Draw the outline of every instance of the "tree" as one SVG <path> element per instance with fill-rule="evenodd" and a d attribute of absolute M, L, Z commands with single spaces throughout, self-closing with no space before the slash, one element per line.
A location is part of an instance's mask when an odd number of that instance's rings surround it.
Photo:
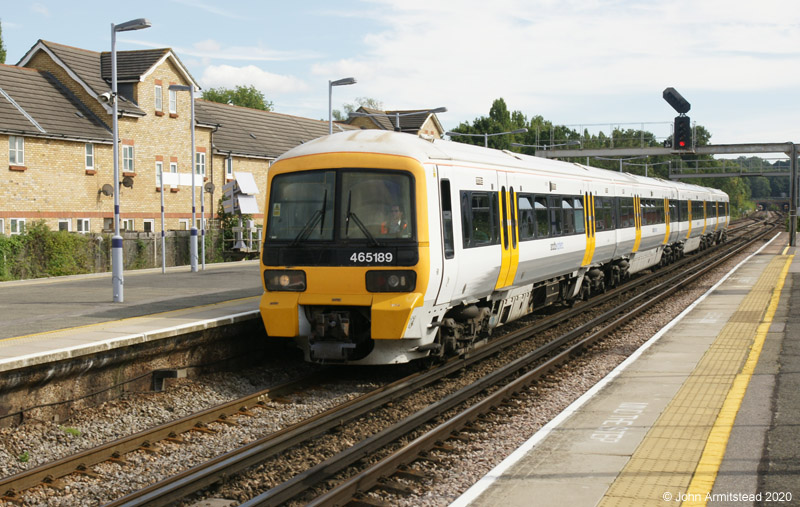
<path fill-rule="evenodd" d="M 0 64 L 4 64 L 6 60 L 6 48 L 4 45 L 2 37 L 2 28 L 1 19 L 0 22 Z"/>
<path fill-rule="evenodd" d="M 267 111 L 273 111 L 273 101 L 266 101 L 263 93 L 259 91 L 252 85 L 248 87 L 237 85 L 234 90 L 222 87 L 216 88 L 211 88 L 203 92 L 202 97 L 203 99 L 215 102 L 234 105 Z"/>
<path fill-rule="evenodd" d="M 354 103 L 347 103 L 342 105 L 343 112 L 337 109 L 332 111 L 333 119 L 337 121 L 346 121 L 348 118 L 350 113 L 355 112 L 358 108 L 363 107 L 382 111 L 384 106 L 382 102 L 376 99 L 367 97 L 357 97 Z"/>

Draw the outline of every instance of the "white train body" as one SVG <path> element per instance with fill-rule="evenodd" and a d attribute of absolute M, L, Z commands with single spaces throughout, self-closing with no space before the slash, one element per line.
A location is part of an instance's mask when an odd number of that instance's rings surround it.
<path fill-rule="evenodd" d="M 727 195 L 722 191 L 440 140 L 430 142 L 411 135 L 363 129 L 317 139 L 287 152 L 270 169 L 266 207 L 266 228 L 262 273 L 265 289 L 260 308 L 268 336 L 294 336 L 309 361 L 360 364 L 400 363 L 436 354 L 460 352 L 483 340 L 493 329 L 545 305 L 578 299 L 617 284 L 631 275 L 724 239 L 729 219 Z M 401 232 L 387 232 L 393 208 L 405 214 Z"/>

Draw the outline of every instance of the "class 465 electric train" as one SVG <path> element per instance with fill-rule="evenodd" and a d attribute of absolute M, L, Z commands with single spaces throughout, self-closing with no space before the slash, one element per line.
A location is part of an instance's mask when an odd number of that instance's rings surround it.
<path fill-rule="evenodd" d="M 407 134 L 364 129 L 323 137 L 288 151 L 269 168 L 261 273 L 265 288 L 259 307 L 268 337 L 293 337 L 309 362 L 345 364 L 389 364 L 461 353 L 487 340 L 493 329 L 550 304 L 571 304 L 624 282 L 634 273 L 674 261 L 685 254 L 725 240 L 729 219 L 728 195 L 719 190 L 440 140 L 431 141 Z"/>

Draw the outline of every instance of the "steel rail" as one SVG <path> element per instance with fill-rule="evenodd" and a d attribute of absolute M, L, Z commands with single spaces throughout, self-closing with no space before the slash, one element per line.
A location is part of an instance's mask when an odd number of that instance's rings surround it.
<path fill-rule="evenodd" d="M 167 505 L 265 460 L 288 448 L 321 435 L 338 426 L 365 414 L 389 402 L 407 395 L 438 380 L 486 358 L 525 339 L 530 335 L 554 326 L 608 300 L 634 288 L 664 274 L 663 270 L 657 273 L 642 276 L 614 290 L 536 323 L 531 327 L 511 333 L 482 347 L 470 351 L 467 355 L 453 359 L 433 370 L 417 373 L 366 394 L 244 446 L 127 495 L 108 504 L 112 506 Z M 679 270 L 684 264 L 696 261 L 696 256 L 682 259 L 668 267 Z M 715 250 L 710 249 L 703 253 L 710 253 Z"/>
<path fill-rule="evenodd" d="M 677 275 L 637 296 L 616 309 L 610 311 L 571 331 L 549 344 L 533 351 L 505 367 L 490 374 L 479 381 L 480 386 L 469 391 L 483 391 L 494 385 L 495 378 L 506 378 L 518 372 L 552 352 L 555 342 L 560 347 L 599 326 L 603 326 L 517 378 L 475 404 L 417 438 L 402 448 L 364 470 L 307 504 L 314 507 L 344 505 L 360 493 L 367 491 L 405 465 L 412 463 L 422 453 L 429 450 L 489 412 L 498 406 L 514 394 L 519 392 L 556 367 L 639 316 L 666 297 L 681 289 L 690 285 L 749 245 L 748 241 L 720 258 L 712 260 L 689 276 Z M 273 489 L 246 502 L 241 506 L 269 505 L 289 499 L 284 496 L 271 495 Z M 346 454 L 341 453 L 319 466 L 327 471 L 340 470 L 349 465 Z M 330 478 L 317 473 L 317 482 Z M 753 240 L 759 240 L 766 231 Z"/>

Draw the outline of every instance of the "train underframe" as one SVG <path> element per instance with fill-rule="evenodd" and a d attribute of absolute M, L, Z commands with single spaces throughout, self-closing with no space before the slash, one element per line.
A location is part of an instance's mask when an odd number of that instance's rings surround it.
<path fill-rule="evenodd" d="M 669 264 L 682 258 L 691 251 L 704 249 L 726 240 L 725 232 L 721 231 L 698 238 L 697 245 L 687 250 L 684 241 L 666 245 L 648 253 L 649 257 L 637 266 L 636 258 L 621 258 L 533 284 L 495 292 L 486 298 L 447 309 L 442 315 L 435 316 L 428 325 L 432 338 L 374 339 L 370 336 L 371 323 L 370 308 L 361 306 L 301 306 L 301 317 L 305 317 L 308 329 L 298 339 L 298 344 L 304 351 L 306 360 L 319 363 L 378 364 L 402 363 L 428 357 L 446 357 L 464 353 L 487 341 L 495 328 L 538 310 L 557 304 L 572 305 L 625 283 L 635 272 Z"/>

